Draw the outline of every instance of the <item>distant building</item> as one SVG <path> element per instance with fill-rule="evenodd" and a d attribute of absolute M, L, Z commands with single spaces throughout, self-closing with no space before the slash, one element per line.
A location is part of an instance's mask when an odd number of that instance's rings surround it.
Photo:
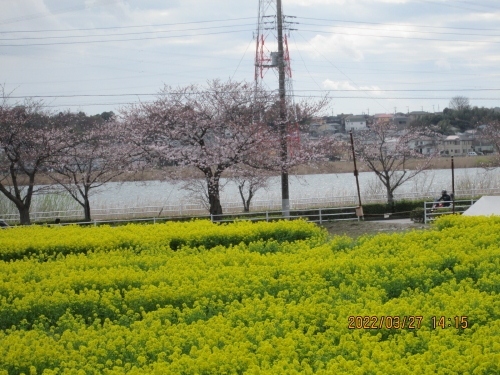
<path fill-rule="evenodd" d="M 373 115 L 373 124 L 383 124 L 383 123 L 396 126 L 397 130 L 405 129 L 408 127 L 410 120 L 408 116 L 402 113 L 391 114 L 387 114 L 383 113 L 384 114 L 377 114 Z"/>
<path fill-rule="evenodd" d="M 414 139 L 409 142 L 409 145 L 412 149 L 421 154 L 427 156 L 434 154 L 440 150 L 439 148 L 440 140 L 438 136 L 433 137 L 424 135 L 422 135 Z"/>
<path fill-rule="evenodd" d="M 368 129 L 367 124 L 366 117 L 362 115 L 358 116 L 348 116 L 345 120 L 345 128 L 346 132 L 353 131 L 365 130 Z"/>
<path fill-rule="evenodd" d="M 410 121 L 409 117 L 401 113 L 398 113 L 394 115 L 392 119 L 393 123 L 397 128 L 398 130 L 405 129 L 407 128 L 410 122 Z"/>
<path fill-rule="evenodd" d="M 373 123 L 374 125 L 381 124 L 388 124 L 392 123 L 393 119 L 393 114 L 387 114 L 383 113 L 385 114 L 377 114 L 373 115 Z"/>
<path fill-rule="evenodd" d="M 428 115 L 431 113 L 424 111 L 413 111 L 408 114 L 409 120 L 409 122 L 411 122 L 420 118 L 426 115 Z"/>
<path fill-rule="evenodd" d="M 330 136 L 342 132 L 343 128 L 342 124 L 343 118 L 339 116 L 325 116 L 321 117 L 313 118 L 311 123 L 309 125 L 309 137 L 316 138 L 326 136 Z"/>
<path fill-rule="evenodd" d="M 450 135 L 440 141 L 440 145 L 439 149 L 441 155 L 458 156 L 466 156 L 469 151 L 474 151 L 473 143 L 474 137 L 470 135 Z"/>

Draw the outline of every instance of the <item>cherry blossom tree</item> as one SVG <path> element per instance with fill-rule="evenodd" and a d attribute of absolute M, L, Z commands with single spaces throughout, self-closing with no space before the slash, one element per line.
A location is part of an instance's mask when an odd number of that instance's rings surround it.
<path fill-rule="evenodd" d="M 494 154 L 489 158 L 488 162 L 483 162 L 482 165 L 487 168 L 492 167 L 496 167 L 500 166 L 500 120 L 490 120 L 484 125 L 479 127 L 476 138 L 486 144 L 491 144 L 494 149 Z"/>
<path fill-rule="evenodd" d="M 262 122 L 255 120 L 257 113 L 265 113 L 273 102 L 272 95 L 252 84 L 229 81 L 214 80 L 209 82 L 207 87 L 203 88 L 195 85 L 174 89 L 166 86 L 155 101 L 148 103 L 140 103 L 127 108 L 123 113 L 123 125 L 129 129 L 127 139 L 134 147 L 136 153 L 143 153 L 144 157 L 157 162 L 161 160 L 175 164 L 180 167 L 194 167 L 205 181 L 210 215 L 222 215 L 222 208 L 220 198 L 220 179 L 227 169 L 250 158 L 256 159 L 255 154 L 262 150 L 265 144 L 269 145 L 273 138 L 272 130 Z M 175 168 L 169 175 L 175 179 L 183 179 L 184 176 L 177 174 L 180 168 Z"/>
<path fill-rule="evenodd" d="M 272 172 L 262 169 L 258 169 L 242 164 L 234 166 L 231 170 L 231 173 L 228 179 L 236 184 L 243 206 L 243 212 L 249 212 L 250 208 L 251 202 L 258 190 L 268 188 L 270 180 L 272 176 Z"/>
<path fill-rule="evenodd" d="M 0 192 L 15 204 L 19 212 L 21 225 L 31 224 L 30 215 L 30 208 L 33 196 L 37 191 L 36 178 L 42 170 L 48 167 L 50 159 L 63 153 L 69 145 L 62 141 L 69 133 L 64 124 L 49 113 L 43 110 L 42 103 L 28 100 L 20 105 L 10 105 L 8 97 L 2 90 L 2 99 L 0 106 Z"/>
<path fill-rule="evenodd" d="M 126 144 L 115 142 L 119 138 L 118 129 L 113 119 L 109 119 L 103 124 L 94 124 L 79 126 L 80 130 L 74 137 L 74 146 L 70 148 L 62 155 L 57 155 L 52 161 L 52 166 L 50 175 L 51 179 L 65 189 L 83 208 L 85 221 L 91 221 L 91 213 L 90 200 L 91 192 L 124 173 L 131 160 Z"/>
<path fill-rule="evenodd" d="M 157 163 L 175 164 L 179 167 L 193 167 L 204 181 L 210 214 L 222 215 L 222 208 L 220 198 L 220 180 L 230 167 L 242 164 L 268 171 L 289 171 L 293 166 L 310 162 L 325 150 L 321 141 L 303 143 L 292 141 L 301 137 L 299 128 L 293 131 L 291 126 L 287 136 L 284 140 L 279 130 L 283 122 L 290 124 L 291 120 L 282 118 L 277 93 L 267 91 L 251 83 L 215 80 L 208 82 L 207 87 L 192 86 L 177 88 L 165 87 L 156 100 L 150 103 L 140 103 L 125 109 L 122 116 L 124 126 L 128 128 L 127 141 L 133 144 L 136 153 Z M 297 114 L 294 119 L 298 122 L 315 113 L 326 105 L 327 99 L 316 102 L 303 101 L 289 111 Z M 280 146 L 284 141 L 294 145 L 285 156 Z M 174 168 L 169 177 L 183 180 L 186 175 L 178 174 L 179 168 Z"/>
<path fill-rule="evenodd" d="M 432 159 L 437 155 L 435 153 L 425 156 L 420 153 L 412 146 L 412 142 L 426 134 L 413 130 L 409 130 L 398 132 L 395 126 L 387 123 L 381 123 L 379 124 L 373 124 L 369 130 L 365 131 L 358 131 L 353 134 L 355 149 L 355 153 L 370 170 L 374 172 L 385 188 L 386 192 L 388 205 L 393 206 L 394 202 L 394 191 L 404 183 L 428 168 Z M 411 169 L 407 169 L 407 164 L 409 159 L 413 159 L 418 161 Z"/>

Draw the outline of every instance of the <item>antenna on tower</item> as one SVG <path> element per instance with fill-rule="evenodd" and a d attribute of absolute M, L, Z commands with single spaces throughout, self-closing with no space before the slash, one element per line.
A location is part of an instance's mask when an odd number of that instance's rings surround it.
<path fill-rule="evenodd" d="M 280 136 L 280 152 L 282 168 L 281 174 L 282 196 L 282 213 L 284 217 L 290 217 L 288 170 L 288 161 L 289 157 L 299 145 L 300 140 L 294 100 L 290 59 L 287 36 L 282 31 L 293 30 L 290 26 L 296 22 L 291 22 L 287 19 L 295 17 L 283 16 L 281 0 L 259 0 L 259 10 L 257 27 L 255 65 L 255 82 L 256 88 L 262 84 L 269 69 L 277 69 L 278 75 L 279 104 L 280 122 L 279 130 Z"/>

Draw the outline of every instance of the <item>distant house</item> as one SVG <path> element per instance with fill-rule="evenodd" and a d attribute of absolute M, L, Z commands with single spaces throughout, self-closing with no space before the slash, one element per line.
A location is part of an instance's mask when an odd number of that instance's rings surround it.
<path fill-rule="evenodd" d="M 328 136 L 330 136 L 341 131 L 340 130 L 341 125 L 337 123 L 316 123 L 316 122 L 309 125 L 309 136 L 313 138 Z"/>
<path fill-rule="evenodd" d="M 366 120 L 365 116 L 359 116 L 353 115 L 355 116 L 348 116 L 345 120 L 345 128 L 346 132 L 353 131 L 365 130 L 368 129 Z"/>
<path fill-rule="evenodd" d="M 475 150 L 473 146 L 474 137 L 470 135 L 450 135 L 440 141 L 439 148 L 441 155 L 458 156 L 466 156 L 468 152 Z"/>
<path fill-rule="evenodd" d="M 335 133 L 338 133 L 343 131 L 343 127 L 344 119 L 340 116 L 331 116 L 326 118 L 326 124 L 333 128 Z"/>
<path fill-rule="evenodd" d="M 373 115 L 373 124 L 377 125 L 378 124 L 388 124 L 392 123 L 393 119 L 393 114 L 387 114 L 383 113 L 385 114 L 377 114 Z"/>
<path fill-rule="evenodd" d="M 401 113 L 398 113 L 394 115 L 392 119 L 393 124 L 397 127 L 398 130 L 402 129 L 406 129 L 408 126 L 410 121 L 409 117 Z"/>
<path fill-rule="evenodd" d="M 491 154 L 497 152 L 496 148 L 494 144 L 484 132 L 487 128 L 488 125 L 484 124 L 479 126 L 478 126 L 477 130 L 468 130 L 464 133 L 472 133 L 474 138 L 472 145 L 475 152 L 485 154 Z"/>
<path fill-rule="evenodd" d="M 381 114 L 377 114 L 373 115 L 373 124 L 385 124 L 394 125 L 399 130 L 406 129 L 410 121 L 409 117 L 402 113 L 390 114 L 383 113 Z"/>
<path fill-rule="evenodd" d="M 411 122 L 420 118 L 426 115 L 428 115 L 431 113 L 424 111 L 413 111 L 408 114 L 409 120 L 409 122 Z"/>
<path fill-rule="evenodd" d="M 493 142 L 487 140 L 480 137 L 478 137 L 473 140 L 472 145 L 473 150 L 479 154 L 491 154 L 495 152 L 496 151 Z"/>
<path fill-rule="evenodd" d="M 429 156 L 439 151 L 440 140 L 437 136 L 433 137 L 424 135 L 422 135 L 414 139 L 409 142 L 409 146 L 414 150 L 422 155 Z"/>

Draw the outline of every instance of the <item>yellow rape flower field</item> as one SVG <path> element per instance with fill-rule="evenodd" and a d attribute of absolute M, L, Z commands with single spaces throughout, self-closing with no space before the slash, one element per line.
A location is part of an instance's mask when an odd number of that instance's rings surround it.
<path fill-rule="evenodd" d="M 128 225 L 120 227 L 21 227 L 0 231 L 0 374 L 400 374 L 500 374 L 500 218 L 468 218 L 450 215 L 439 219 L 430 230 L 361 237 L 355 240 L 348 237 L 328 237 L 324 229 L 303 221 L 284 221 L 272 223 L 239 222 L 223 225 L 202 221 L 149 225 Z"/>

